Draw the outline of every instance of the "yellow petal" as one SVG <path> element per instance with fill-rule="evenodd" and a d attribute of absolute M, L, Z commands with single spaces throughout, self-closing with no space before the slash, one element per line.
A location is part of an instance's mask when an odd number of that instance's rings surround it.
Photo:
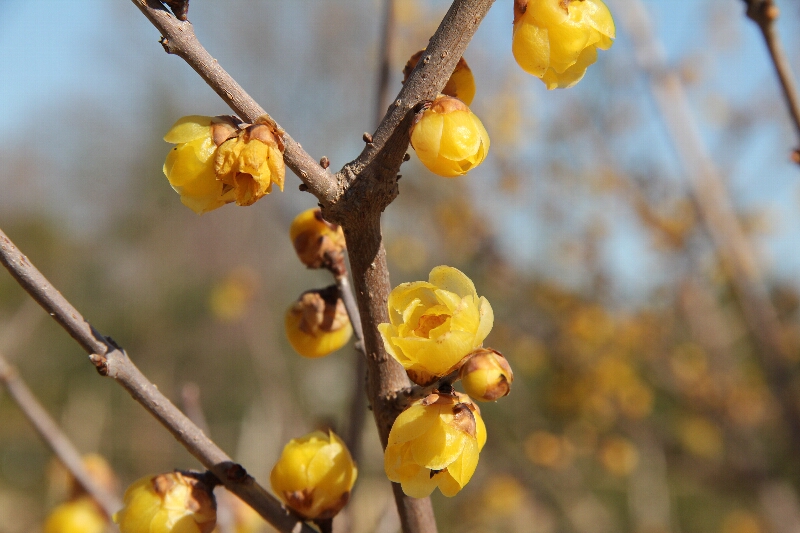
<path fill-rule="evenodd" d="M 429 275 L 429 283 L 437 288 L 453 292 L 462 298 L 466 296 L 472 296 L 477 297 L 477 292 L 471 279 L 458 269 L 445 265 L 441 265 L 432 269 Z"/>
<path fill-rule="evenodd" d="M 537 25 L 525 23 L 523 19 L 515 25 L 512 43 L 512 52 L 515 59 L 522 69 L 537 77 L 543 76 L 550 64 L 550 43 L 547 29 Z"/>
<path fill-rule="evenodd" d="M 491 330 L 493 326 L 493 321 L 494 317 L 492 308 L 488 301 L 485 297 L 481 297 L 479 301 L 480 302 L 479 313 L 479 325 L 475 334 L 475 341 L 476 347 L 483 343 L 484 340 Z"/>
<path fill-rule="evenodd" d="M 431 159 L 435 159 L 438 155 L 440 148 L 444 124 L 443 116 L 427 109 L 418 122 L 414 125 L 411 135 L 411 144 L 420 159 L 426 158 Z"/>
<path fill-rule="evenodd" d="M 437 486 L 438 484 L 437 476 L 430 476 L 430 469 L 419 468 L 416 475 L 409 479 L 402 481 L 401 486 L 402 489 L 405 494 L 413 498 L 423 498 L 429 496 Z"/>
<path fill-rule="evenodd" d="M 466 442 L 469 438 L 466 434 L 449 425 L 440 422 L 432 426 L 423 436 L 411 441 L 410 446 L 413 459 L 419 465 L 432 470 L 442 470 L 458 458 L 464 448 Z"/>
<path fill-rule="evenodd" d="M 472 113 L 467 110 L 462 111 L 452 111 L 443 115 L 443 128 L 441 141 L 439 149 L 439 156 L 456 161 L 461 161 L 474 155 L 478 150 L 481 140 L 478 132 L 475 128 L 475 124 L 471 117 Z"/>
<path fill-rule="evenodd" d="M 438 414 L 435 410 L 428 409 L 419 404 L 414 404 L 400 414 L 393 424 L 388 441 L 392 445 L 398 445 L 416 439 L 425 434 L 440 422 Z"/>
<path fill-rule="evenodd" d="M 181 118 L 172 126 L 163 139 L 167 142 L 175 144 L 182 143 L 186 143 L 205 136 L 210 136 L 210 128 L 212 117 L 206 116 L 193 115 Z"/>

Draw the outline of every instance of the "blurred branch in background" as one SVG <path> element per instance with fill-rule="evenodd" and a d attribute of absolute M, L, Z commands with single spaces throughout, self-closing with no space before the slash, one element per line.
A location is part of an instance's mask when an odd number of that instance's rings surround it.
<path fill-rule="evenodd" d="M 271 524 L 283 533 L 295 533 L 299 530 L 303 533 L 313 533 L 313 529 L 283 508 L 281 504 L 230 458 L 160 392 L 138 369 L 123 351 L 111 339 L 98 333 L 30 262 L 4 233 L 0 230 L 0 261 L 24 289 L 90 354 L 90 358 L 102 375 L 111 377 L 130 393 L 132 397 L 162 424 L 178 441 L 231 491 L 247 503 Z"/>
<path fill-rule="evenodd" d="M 16 369 L 10 365 L 0 352 L 0 382 L 6 387 L 11 397 L 22 411 L 41 437 L 83 488 L 102 508 L 104 513 L 110 518 L 122 507 L 121 501 L 114 495 L 103 489 L 87 472 L 80 454 L 67 436 L 39 402 L 19 375 Z"/>
<path fill-rule="evenodd" d="M 790 64 L 777 33 L 775 22 L 779 15 L 779 10 L 772 0 L 744 0 L 747 7 L 746 14 L 761 30 L 782 89 L 785 100 L 797 134 L 800 141 L 800 98 Z M 800 146 L 794 150 L 793 158 L 796 163 L 800 164 Z"/>
<path fill-rule="evenodd" d="M 733 209 L 728 191 L 718 170 L 706 150 L 696 122 L 691 112 L 681 80 L 669 67 L 661 44 L 657 41 L 645 7 L 639 0 L 622 3 L 616 0 L 618 20 L 631 36 L 639 65 L 647 74 L 651 91 L 686 174 L 701 219 L 730 277 L 749 330 L 758 347 L 757 353 L 779 402 L 794 444 L 800 443 L 800 398 L 792 380 L 790 356 L 776 312 L 771 302 L 753 249 Z"/>

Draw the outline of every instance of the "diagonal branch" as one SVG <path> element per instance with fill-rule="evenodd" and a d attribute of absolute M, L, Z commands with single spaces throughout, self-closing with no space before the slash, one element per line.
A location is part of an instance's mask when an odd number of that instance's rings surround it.
<path fill-rule="evenodd" d="M 176 55 L 184 59 L 223 100 L 241 117 L 251 123 L 266 112 L 219 64 L 199 42 L 194 32 L 192 24 L 187 21 L 181 22 L 173 15 L 157 0 L 131 0 L 162 34 L 161 43 L 167 53 Z M 299 177 L 312 193 L 324 204 L 336 196 L 336 182 L 333 176 L 319 165 L 289 134 L 284 132 L 283 138 L 285 146 L 284 159 L 287 166 Z"/>
<path fill-rule="evenodd" d="M 754 21 L 761 31 L 768 49 L 786 101 L 796 132 L 800 137 L 800 99 L 790 64 L 780 40 L 774 23 L 779 15 L 778 9 L 772 0 L 744 0 L 747 7 L 746 14 L 750 19 Z M 796 157 L 800 159 L 800 147 L 796 151 Z"/>
<path fill-rule="evenodd" d="M 80 453 L 37 399 L 19 375 L 16 368 L 12 367 L 0 353 L 0 384 L 4 384 L 12 398 L 42 438 L 85 491 L 99 504 L 103 511 L 109 519 L 122 507 L 120 500 L 113 494 L 102 488 L 89 474 L 84 466 Z"/>
<path fill-rule="evenodd" d="M 159 391 L 157 387 L 146 378 L 113 340 L 98 333 L 30 262 L 1 230 L 0 233 L 0 261 L 25 290 L 90 354 L 90 359 L 101 375 L 112 377 L 139 403 L 152 415 L 205 467 L 220 479 L 226 488 L 237 495 L 277 529 L 284 533 L 314 533 L 313 529 L 291 513 L 283 509 L 279 501 L 269 493 L 228 456 Z"/>

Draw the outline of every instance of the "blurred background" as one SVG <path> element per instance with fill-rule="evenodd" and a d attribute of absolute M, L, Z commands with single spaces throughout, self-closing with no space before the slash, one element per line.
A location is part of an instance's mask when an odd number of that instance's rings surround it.
<path fill-rule="evenodd" d="M 448 180 L 431 175 L 414 156 L 403 167 L 399 198 L 386 210 L 384 230 L 393 283 L 424 279 L 435 265 L 448 264 L 466 272 L 492 304 L 496 322 L 486 344 L 506 354 L 517 377 L 509 397 L 481 407 L 490 436 L 473 480 L 455 499 L 433 494 L 440 532 L 699 533 L 780 533 L 800 530 L 800 409 L 797 402 L 800 352 L 800 187 L 790 154 L 798 145 L 759 30 L 745 15 L 742 0 L 619 0 L 608 3 L 617 20 L 617 42 L 573 89 L 551 92 L 517 66 L 511 54 L 512 1 L 498 0 L 465 54 L 478 82 L 473 110 L 483 121 L 493 141 L 487 162 L 464 178 Z M 275 192 L 248 209 L 230 205 L 200 217 L 182 205 L 160 170 L 169 146 L 160 138 L 181 115 L 230 113 L 228 109 L 184 62 L 162 51 L 157 30 L 126 0 L 33 0 L 25 2 L 0 1 L 0 162 L 0 227 L 94 326 L 123 345 L 142 371 L 175 403 L 196 386 L 211 437 L 264 484 L 284 443 L 323 424 L 345 428 L 356 360 L 352 344 L 320 361 L 295 355 L 283 335 L 283 313 L 301 291 L 330 284 L 327 274 L 306 270 L 296 259 L 287 233 L 294 215 L 317 204 L 292 174 L 283 193 Z M 192 0 L 189 16 L 203 45 L 315 159 L 327 155 L 337 170 L 362 150 L 362 132 L 373 130 L 382 0 Z M 148 473 L 200 465 L 112 381 L 99 378 L 83 352 L 4 272 L 0 272 L 0 348 L 82 452 L 99 452 L 109 459 L 124 485 Z M 35 533 L 60 496 L 52 486 L 51 455 L 9 397 L 0 389 L 0 533 Z M 368 419 L 349 516 L 352 532 L 392 532 L 398 529 L 377 435 Z M 402 68 L 409 56 L 425 46 L 450 4 L 444 0 L 397 0 L 390 93 L 399 91 Z M 630 37 L 638 29 L 663 52 L 666 63 L 653 83 L 673 80 L 685 89 L 655 100 L 650 79 L 636 64 L 643 45 Z M 778 28 L 795 71 L 800 73 L 800 3 L 780 0 Z M 667 125 L 684 95 L 698 138 Z M 707 225 L 709 202 L 733 206 L 722 230 Z M 717 179 L 726 187 L 709 196 L 703 187 Z M 699 165 L 680 148 L 711 162 Z M 632 6 L 643 6 L 650 29 Z"/>

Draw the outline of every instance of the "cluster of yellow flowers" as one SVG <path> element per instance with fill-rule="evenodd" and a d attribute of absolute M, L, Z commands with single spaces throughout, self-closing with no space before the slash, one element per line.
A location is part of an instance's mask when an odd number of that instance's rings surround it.
<path fill-rule="evenodd" d="M 411 380 L 422 387 L 438 383 L 438 388 L 424 398 L 413 403 L 398 416 L 391 429 L 384 458 L 385 471 L 390 480 L 400 483 L 404 492 L 411 497 L 425 497 L 438 487 L 445 496 L 452 496 L 459 492 L 471 478 L 477 466 L 479 453 L 486 441 L 486 429 L 478 407 L 467 394 L 480 401 L 493 401 L 508 394 L 514 376 L 510 367 L 500 352 L 481 346 L 493 325 L 493 311 L 485 297 L 479 297 L 472 281 L 460 271 L 448 266 L 439 266 L 430 271 L 429 280 L 401 284 L 390 293 L 388 300 L 389 322 L 378 326 L 387 352 L 403 366 Z M 467 395 L 452 390 L 452 382 L 460 378 Z"/>
<path fill-rule="evenodd" d="M 197 115 L 184 117 L 177 121 L 164 137 L 165 141 L 176 145 L 169 153 L 164 164 L 163 171 L 175 191 L 179 193 L 182 203 L 200 215 L 229 203 L 234 202 L 241 206 L 249 206 L 271 191 L 273 183 L 283 190 L 285 173 L 282 135 L 274 122 L 266 116 L 251 124 L 243 124 L 237 117 L 225 116 L 210 117 Z"/>

